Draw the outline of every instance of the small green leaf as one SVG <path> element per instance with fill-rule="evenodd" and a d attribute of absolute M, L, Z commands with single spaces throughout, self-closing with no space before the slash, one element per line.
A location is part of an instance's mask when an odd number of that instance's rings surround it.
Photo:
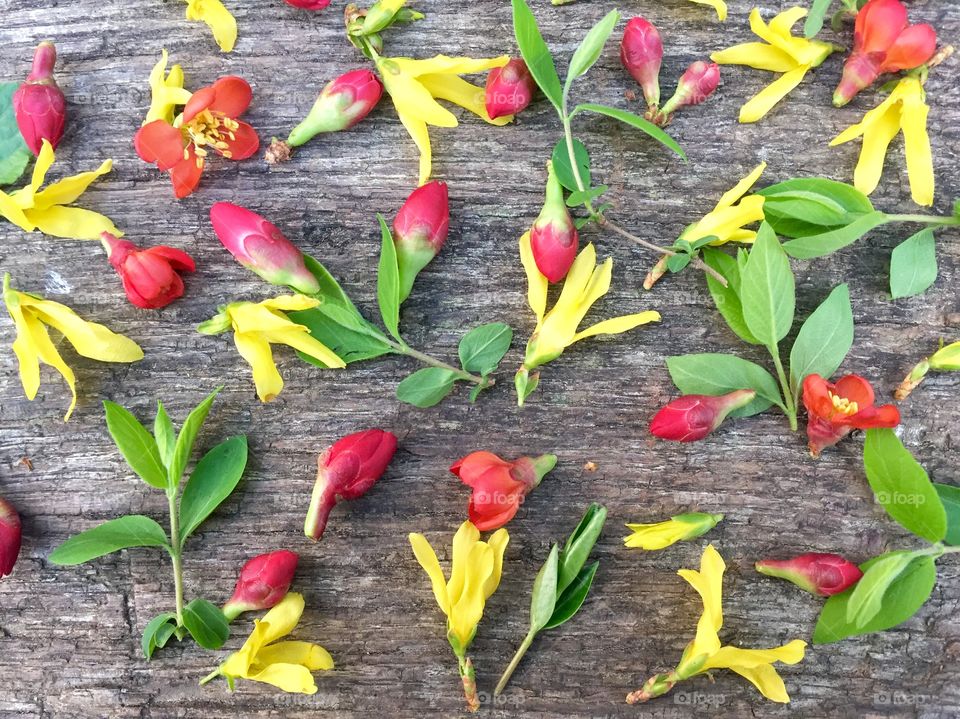
<path fill-rule="evenodd" d="M 157 488 L 164 489 L 168 486 L 167 472 L 161 459 L 157 444 L 153 437 L 131 412 L 119 405 L 110 401 L 104 401 L 107 427 L 117 447 L 133 471 L 148 484 Z"/>
<path fill-rule="evenodd" d="M 175 629 L 176 614 L 172 612 L 165 612 L 154 617 L 146 626 L 142 635 L 141 646 L 145 658 L 149 661 L 154 651 L 158 648 L 162 648 L 173 634 Z"/>
<path fill-rule="evenodd" d="M 585 111 L 603 115 L 617 120 L 645 133 L 675 153 L 685 161 L 687 159 L 685 153 L 679 144 L 667 133 L 655 124 L 636 114 L 616 108 L 594 103 L 585 103 L 576 106 L 571 114 L 571 117 Z"/>
<path fill-rule="evenodd" d="M 811 374 L 818 374 L 826 378 L 831 377 L 841 364 L 852 346 L 854 335 L 854 323 L 847 284 L 837 286 L 807 319 L 801 327 L 790 353 L 790 379 L 795 401 L 798 397 L 804 378 Z"/>
<path fill-rule="evenodd" d="M 570 161 L 568 148 L 565 140 L 561 139 L 553 148 L 551 159 L 558 180 L 564 188 L 572 192 L 579 190 Z M 586 187 L 590 187 L 591 183 L 590 166 L 590 158 L 586 147 L 574 137 L 573 141 L 574 153 L 580 173 L 580 177 Z"/>
<path fill-rule="evenodd" d="M 378 272 L 377 284 L 378 302 L 382 319 L 386 328 L 398 341 L 402 341 L 399 332 L 400 282 L 396 250 L 390 230 L 384 218 L 378 214 L 377 216 L 381 227 L 382 241 Z"/>
<path fill-rule="evenodd" d="M 504 323 L 490 323 L 476 328 L 467 333 L 460 341 L 458 350 L 461 365 L 465 371 L 485 375 L 492 373 L 509 349 L 513 334 L 511 327 Z"/>
<path fill-rule="evenodd" d="M 813 635 L 813 644 L 827 644 L 853 636 L 882 631 L 898 625 L 912 617 L 928 599 L 936 582 L 936 567 L 932 557 L 922 557 L 912 562 L 890 585 L 884 594 L 880 610 L 871 620 L 859 628 L 847 621 L 846 616 L 848 603 L 856 585 L 839 594 L 830 597 L 824 604 Z M 883 557 L 876 557 L 860 566 L 865 573 Z"/>
<path fill-rule="evenodd" d="M 702 254 L 704 262 L 723 276 L 727 281 L 727 286 L 723 285 L 710 274 L 706 274 L 708 288 L 719 312 L 723 316 L 731 330 L 741 339 L 747 343 L 757 345 L 762 344 L 751 333 L 744 320 L 741 300 L 739 294 L 741 285 L 740 276 L 740 270 L 736 259 L 717 249 L 708 247 L 703 249 Z"/>
<path fill-rule="evenodd" d="M 760 227 L 746 264 L 741 274 L 740 294 L 745 322 L 751 333 L 773 352 L 778 344 L 789 332 L 793 322 L 795 307 L 795 283 L 789 260 L 772 228 L 765 221 Z"/>
<path fill-rule="evenodd" d="M 196 529 L 234 490 L 242 477 L 247 461 L 247 441 L 245 436 L 237 436 L 227 440 L 213 448 L 200 459 L 186 484 L 179 505 L 180 529 L 180 538 L 181 546 Z"/>
<path fill-rule="evenodd" d="M 867 430 L 864 446 L 863 461 L 868 480 L 877 500 L 892 518 L 909 531 L 931 542 L 941 541 L 947 533 L 947 519 L 945 510 L 937 492 L 923 467 L 917 462 L 892 429 L 882 428 Z"/>
<path fill-rule="evenodd" d="M 555 608 L 558 590 L 557 582 L 558 570 L 558 546 L 554 543 L 547 558 L 539 571 L 534 583 L 531 597 L 530 618 L 530 629 L 531 633 L 539 632 L 550 620 Z"/>
<path fill-rule="evenodd" d="M 312 336 L 328 347 L 348 364 L 374 358 L 394 352 L 393 348 L 388 345 L 386 336 L 377 328 L 368 322 L 353 309 L 331 303 L 325 303 L 316 308 L 286 313 L 293 321 L 308 328 Z M 310 356 L 298 351 L 299 358 L 316 366 L 326 367 L 323 363 Z"/>
<path fill-rule="evenodd" d="M 559 558 L 559 570 L 557 582 L 557 588 L 560 593 L 565 591 L 581 571 L 601 532 L 605 522 L 607 514 L 606 508 L 596 503 L 591 503 L 578 525 L 567 540 Z"/>
<path fill-rule="evenodd" d="M 543 628 L 551 629 L 561 625 L 574 616 L 579 610 L 589 593 L 594 577 L 599 566 L 599 561 L 596 561 L 587 567 L 583 568 L 557 599 L 554 611 L 549 621 Z"/>
<path fill-rule="evenodd" d="M 855 242 L 873 229 L 888 222 L 888 216 L 881 212 L 874 211 L 857 218 L 850 223 L 842 227 L 818 234 L 805 236 L 798 239 L 794 239 L 783 243 L 783 249 L 791 257 L 798 259 L 812 259 L 826 256 Z"/>
<path fill-rule="evenodd" d="M 668 257 L 666 264 L 668 270 L 672 273 L 676 273 L 681 271 L 688 266 L 692 258 L 691 255 L 684 252 L 681 252 Z"/>
<path fill-rule="evenodd" d="M 229 625 L 222 611 L 207 600 L 199 599 L 194 599 L 183 608 L 183 622 L 193 639 L 202 647 L 209 650 L 220 649 L 229 637 Z"/>
<path fill-rule="evenodd" d="M 158 401 L 157 406 L 157 411 L 154 423 L 154 436 L 158 449 L 161 461 L 165 467 L 169 467 L 172 461 L 176 442 L 176 434 L 171 420 L 166 412 L 162 402 Z"/>
<path fill-rule="evenodd" d="M 172 486 L 178 485 L 189 461 L 197 437 L 201 428 L 205 421 L 213 402 L 221 389 L 221 387 L 217 387 L 198 405 L 190 412 L 178 434 L 173 456 L 169 466 L 169 474 Z"/>
<path fill-rule="evenodd" d="M 938 483 L 934 483 L 934 487 L 938 494 L 946 512 L 947 522 L 947 531 L 943 541 L 947 544 L 954 546 L 960 546 L 960 487 Z"/>
<path fill-rule="evenodd" d="M 597 61 L 616 24 L 620 18 L 618 10 L 612 10 L 590 29 L 572 56 L 568 69 L 566 83 L 568 87 L 573 80 L 585 74 Z"/>
<path fill-rule="evenodd" d="M 13 183 L 20 178 L 29 161 L 33 156 L 23 139 L 16 121 L 12 100 L 12 96 L 20 85 L 15 82 L 0 83 L 0 186 Z"/>
<path fill-rule="evenodd" d="M 907 551 L 895 551 L 881 556 L 864 574 L 854 586 L 846 607 L 846 621 L 858 629 L 865 627 L 881 610 L 884 596 L 894 581 L 915 558 L 915 553 Z"/>
<path fill-rule="evenodd" d="M 155 520 L 142 515 L 128 515 L 106 522 L 72 537 L 55 549 L 49 557 L 49 561 L 58 565 L 76 565 L 125 548 L 155 546 L 170 549 L 165 532 Z"/>
<path fill-rule="evenodd" d="M 607 185 L 601 185 L 601 186 L 590 188 L 584 191 L 576 190 L 569 194 L 566 200 L 566 205 L 571 208 L 583 205 L 588 201 L 592 202 L 609 189 Z"/>
<path fill-rule="evenodd" d="M 453 371 L 442 368 L 428 367 L 419 370 L 408 376 L 397 386 L 396 393 L 398 400 L 422 408 L 432 407 L 438 403 L 452 391 L 457 376 Z"/>
<path fill-rule="evenodd" d="M 683 394 L 704 394 L 717 396 L 741 389 L 751 389 L 757 392 L 757 397 L 749 404 L 730 414 L 735 417 L 750 416 L 768 409 L 773 403 L 783 408 L 783 402 L 777 382 L 769 372 L 759 365 L 735 356 L 717 353 L 703 353 L 669 357 L 666 361 L 673 382 Z"/>
<path fill-rule="evenodd" d="M 804 36 L 809 39 L 815 37 L 823 27 L 825 15 L 830 6 L 832 0 L 813 0 L 806 20 L 804 26 Z"/>
<path fill-rule="evenodd" d="M 924 292 L 935 282 L 938 274 L 935 237 L 932 229 L 928 228 L 915 234 L 897 246 L 891 254 L 890 277 L 890 291 L 893 299 L 915 296 Z"/>
<path fill-rule="evenodd" d="M 484 390 L 489 388 L 490 385 L 484 384 L 476 384 L 471 391 L 469 396 L 469 400 L 471 403 L 475 403 L 480 395 Z M 483 379 L 486 380 L 488 375 L 482 375 Z"/>
<path fill-rule="evenodd" d="M 535 18 L 525 0 L 512 0 L 513 19 L 514 31 L 520 53 L 534 80 L 559 113 L 561 111 L 562 91 L 559 77 L 556 70 L 553 58 L 541 34 Z"/>

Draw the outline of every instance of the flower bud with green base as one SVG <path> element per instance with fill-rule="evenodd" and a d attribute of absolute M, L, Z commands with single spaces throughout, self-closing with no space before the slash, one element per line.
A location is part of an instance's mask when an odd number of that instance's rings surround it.
<path fill-rule="evenodd" d="M 762 560 L 755 564 L 756 570 L 765 575 L 786 579 L 809 593 L 821 596 L 831 596 L 842 592 L 855 584 L 862 578 L 863 574 L 859 567 L 838 554 L 820 553 L 807 553 L 788 560 Z"/>
<path fill-rule="evenodd" d="M 647 118 L 660 126 L 667 126 L 672 120 L 673 114 L 682 107 L 693 106 L 702 103 L 712 95 L 719 85 L 720 77 L 720 70 L 718 64 L 702 61 L 693 62 L 680 78 L 676 92 L 653 116 Z"/>
<path fill-rule="evenodd" d="M 626 25 L 620 47 L 620 58 L 623 66 L 642 88 L 648 106 L 654 108 L 659 104 L 660 98 L 659 76 L 663 55 L 663 46 L 659 32 L 655 26 L 644 18 L 639 16 L 631 19 Z"/>
<path fill-rule="evenodd" d="M 241 570 L 233 596 L 223 607 L 223 612 L 229 622 L 243 612 L 270 609 L 281 601 L 289 590 L 298 562 L 298 554 L 287 550 L 281 550 L 260 555 L 248 561 Z"/>
<path fill-rule="evenodd" d="M 530 245 L 534 260 L 540 272 L 552 283 L 558 282 L 566 276 L 576 257 L 579 243 L 578 233 L 565 201 L 563 188 L 554 170 L 552 162 L 547 162 L 548 175 L 544 205 L 530 232 Z"/>
<path fill-rule="evenodd" d="M 53 71 L 57 55 L 53 42 L 45 41 L 36 48 L 31 72 L 12 97 L 12 101 L 16 122 L 27 147 L 38 156 L 45 138 L 55 150 L 63 136 L 66 118 L 66 98 L 53 77 Z"/>
<path fill-rule="evenodd" d="M 449 204 L 447 184 L 435 180 L 422 185 L 412 192 L 397 214 L 393 224 L 393 238 L 396 249 L 400 283 L 400 302 L 404 301 L 409 295 L 418 274 L 441 250 L 447 238 L 449 227 Z"/>

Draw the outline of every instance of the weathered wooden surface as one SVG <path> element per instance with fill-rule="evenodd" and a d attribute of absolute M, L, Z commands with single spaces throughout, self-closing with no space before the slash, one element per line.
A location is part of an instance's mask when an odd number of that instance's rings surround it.
<path fill-rule="evenodd" d="M 444 548 L 464 515 L 468 492 L 446 471 L 452 460 L 481 447 L 509 456 L 556 451 L 561 463 L 513 520 L 503 583 L 490 602 L 472 651 L 481 689 L 489 691 L 525 630 L 529 587 L 551 541 L 566 535 L 591 499 L 608 505 L 611 517 L 597 551 L 602 563 L 593 593 L 574 622 L 540 637 L 491 717 L 849 716 L 950 717 L 960 712 L 957 562 L 945 559 L 932 599 L 911 622 L 887 633 L 811 649 L 802 664 L 782 671 L 794 703 L 787 709 L 767 702 L 743 680 L 729 672 L 692 681 L 646 707 L 625 706 L 623 695 L 678 658 L 699 617 L 700 601 L 674 572 L 697 563 L 703 540 L 648 554 L 621 548 L 624 521 L 649 521 L 693 508 L 728 514 L 710 537 L 727 560 L 724 641 L 756 648 L 809 637 L 821 602 L 751 570 L 757 557 L 819 549 L 862 559 L 911 542 L 872 501 L 860 464 L 861 438 L 849 439 L 814 462 L 777 413 L 732 423 L 707 442 L 684 447 L 651 440 L 645 427 L 656 408 L 675 394 L 663 363 L 666 355 L 705 350 L 745 352 L 713 309 L 701 277 L 691 270 L 645 294 L 639 284 L 653 258 L 612 236 L 584 233 L 616 260 L 613 288 L 596 315 L 657 308 L 664 322 L 618 338 L 580 344 L 546 369 L 540 389 L 524 411 L 516 409 L 510 378 L 532 325 L 515 240 L 539 209 L 545 157 L 560 132 L 553 110 L 542 100 L 513 126 L 498 130 L 466 118 L 459 129 L 433 131 L 435 174 L 451 184 L 451 239 L 403 309 L 403 326 L 415 346 L 452 358 L 463 326 L 503 319 L 518 330 L 498 387 L 471 406 L 462 392 L 424 412 L 395 402 L 392 389 L 414 366 L 402 358 L 377 360 L 339 372 L 321 372 L 280 353 L 286 390 L 269 406 L 257 402 L 247 368 L 226 336 L 210 338 L 193 331 L 222 301 L 269 296 L 272 289 L 228 258 L 210 229 L 206 211 L 214 200 L 232 200 L 264 213 L 331 268 L 364 308 L 373 311 L 378 211 L 393 213 L 416 181 L 416 152 L 386 100 L 358 129 L 311 142 L 286 166 L 214 162 L 196 195 L 178 203 L 165 178 L 136 157 L 130 141 L 148 105 L 147 74 L 165 46 L 195 89 L 228 72 L 244 75 L 255 88 L 249 119 L 264 139 L 284 133 L 305 113 L 324 81 L 363 62 L 343 38 L 338 7 L 311 16 L 273 0 L 227 0 L 240 22 L 240 39 L 233 55 L 220 55 L 204 26 L 183 21 L 183 3 L 0 0 L 0 68 L 7 81 L 23 77 L 36 42 L 54 37 L 61 54 L 57 74 L 70 102 L 70 123 L 53 175 L 89 169 L 113 156 L 116 170 L 86 193 L 82 204 L 110 215 L 136 242 L 182 246 L 199 260 L 184 298 L 161 312 L 143 312 L 129 305 L 98 244 L 54 240 L 0 224 L 0 258 L 20 288 L 42 292 L 141 342 L 147 358 L 132 366 L 107 366 L 67 355 L 77 373 L 82 400 L 71 422 L 60 421 L 69 398 L 65 386 L 48 371 L 36 403 L 24 400 L 11 347 L 13 323 L 0 321 L 0 492 L 20 508 L 25 526 L 24 549 L 14 575 L 0 582 L 0 717 L 272 717 L 309 715 L 422 717 L 460 715 L 462 700 L 440 613 L 407 543 L 407 532 L 420 531 Z M 100 401 L 109 397 L 148 419 L 159 396 L 176 420 L 220 382 L 226 385 L 199 443 L 206 448 L 236 432 L 249 435 L 252 458 L 242 487 L 204 527 L 186 551 L 187 593 L 224 601 L 245 558 L 284 546 L 302 554 L 296 585 L 309 606 L 297 634 L 327 646 L 338 663 L 312 697 L 286 695 L 256 684 L 196 686 L 221 657 L 185 643 L 142 661 L 138 637 L 149 618 L 171 605 L 173 589 L 166 558 L 158 551 L 130 550 L 75 568 L 55 568 L 44 559 L 67 536 L 125 512 L 165 517 L 163 498 L 126 471 L 105 429 Z M 757 126 L 736 124 L 738 106 L 772 76 L 748 69 L 724 68 L 725 85 L 709 104 L 681 115 L 671 130 L 690 155 L 686 166 L 640 135 L 601 117 L 582 121 L 578 130 L 618 205 L 614 215 L 642 236 L 667 243 L 761 159 L 770 162 L 765 182 L 814 173 L 849 181 L 859 145 L 828 149 L 827 140 L 878 100 L 874 90 L 839 112 L 828 107 L 842 60 L 837 54 Z M 796 263 L 800 318 L 840 281 L 850 282 L 857 341 L 842 369 L 869 376 L 886 397 L 918 356 L 959 333 L 957 233 L 939 237 L 940 278 L 925 296 L 891 303 L 885 295 L 889 250 L 910 231 L 903 226 L 875 231 L 869 239 L 824 261 Z M 343 434 L 373 425 L 393 429 L 402 446 L 385 480 L 363 500 L 337 508 L 322 543 L 312 546 L 300 533 L 318 451 Z M 418 2 L 428 19 L 388 36 L 394 54 L 495 54 L 514 51 L 508 2 Z M 747 38 L 748 2 L 735 0 L 723 25 L 705 8 L 681 0 L 621 2 L 625 14 L 642 13 L 660 25 L 667 47 L 665 93 L 688 62 Z M 958 380 L 933 375 L 902 408 L 904 440 L 937 481 L 958 482 Z M 956 59 L 934 73 L 928 85 L 940 212 L 960 193 L 957 165 L 960 100 Z M 536 0 L 547 38 L 566 58 L 585 29 L 616 3 L 583 1 L 560 9 Z M 611 45 L 579 90 L 591 99 L 626 106 L 627 80 Z M 912 212 L 899 140 L 875 203 L 884 210 Z M 910 3 L 915 18 L 933 22 L 947 41 L 959 37 L 960 5 L 934 1 Z M 238 622 L 228 648 L 239 646 L 249 624 Z M 768 14 L 790 3 L 763 3 Z"/>

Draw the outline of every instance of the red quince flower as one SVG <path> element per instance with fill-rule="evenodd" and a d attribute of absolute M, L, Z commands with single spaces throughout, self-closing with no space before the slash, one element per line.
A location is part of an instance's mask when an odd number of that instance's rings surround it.
<path fill-rule="evenodd" d="M 449 470 L 474 490 L 468 506 L 469 520 L 481 531 L 493 530 L 504 526 L 513 518 L 526 495 L 539 485 L 545 475 L 555 467 L 557 455 L 545 454 L 537 458 L 523 457 L 513 461 L 506 461 L 491 452 L 478 451 L 470 454 L 454 463 Z"/>
<path fill-rule="evenodd" d="M 228 76 L 219 79 L 213 84 L 194 93 L 184 108 L 183 112 L 170 123 L 163 119 L 157 119 L 141 127 L 134 139 L 135 150 L 145 162 L 155 163 L 160 171 L 169 171 L 176 196 L 181 199 L 192 193 L 198 185 L 208 153 L 212 150 L 230 160 L 244 160 L 256 153 L 259 147 L 259 139 L 254 129 L 248 124 L 238 119 L 247 109 L 252 99 L 252 91 L 248 83 L 240 77 Z"/>
<path fill-rule="evenodd" d="M 824 448 L 832 446 L 854 429 L 893 428 L 901 422 L 898 409 L 892 405 L 874 406 L 874 390 L 868 381 L 862 377 L 854 374 L 844 376 L 835 383 L 831 383 L 819 375 L 813 374 L 806 377 L 803 382 L 803 401 L 808 413 L 807 432 L 811 454 L 816 458 Z"/>
<path fill-rule="evenodd" d="M 229 601 L 223 606 L 223 613 L 230 622 L 241 613 L 248 611 L 257 611 L 272 608 L 286 596 L 298 564 L 298 554 L 288 550 L 280 550 L 254 557 L 243 566 L 237 581 L 234 593 Z"/>
<path fill-rule="evenodd" d="M 108 260 L 120 276 L 127 296 L 131 303 L 143 309 L 160 309 L 183 295 L 184 285 L 179 273 L 184 271 L 195 272 L 195 264 L 190 255 L 181 250 L 166 246 L 157 246 L 146 249 L 139 249 L 131 242 L 119 239 L 107 232 L 101 234 L 101 242 L 107 252 Z"/>
<path fill-rule="evenodd" d="M 845 64 L 842 78 L 834 94 L 833 103 L 838 107 L 845 105 L 859 92 L 869 86 L 882 74 L 914 69 L 927 62 L 935 53 L 937 40 L 935 28 L 927 24 L 910 25 L 907 18 L 907 10 L 900 0 L 871 0 L 858 11 L 855 24 L 854 47 Z"/>
<path fill-rule="evenodd" d="M 859 567 L 838 554 L 824 553 L 807 553 L 787 560 L 762 560 L 754 565 L 756 570 L 765 575 L 787 579 L 805 591 L 821 596 L 830 596 L 841 593 L 859 581 L 864 576 Z"/>

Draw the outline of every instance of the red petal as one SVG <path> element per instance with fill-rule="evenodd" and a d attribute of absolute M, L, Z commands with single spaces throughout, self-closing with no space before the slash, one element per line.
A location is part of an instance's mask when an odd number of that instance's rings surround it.
<path fill-rule="evenodd" d="M 906 7 L 898 0 L 872 0 L 859 11 L 855 25 L 855 49 L 859 49 L 865 52 L 886 52 L 908 24 Z"/>
<path fill-rule="evenodd" d="M 183 122 L 186 123 L 191 121 L 201 112 L 208 109 L 213 102 L 216 96 L 214 86 L 207 86 L 193 93 L 190 99 L 184 108 L 183 113 Z"/>
<path fill-rule="evenodd" d="M 928 24 L 910 26 L 901 33 L 888 52 L 880 68 L 880 72 L 894 72 L 916 68 L 928 61 L 936 51 L 937 36 L 935 29 Z"/>
<path fill-rule="evenodd" d="M 834 393 L 840 397 L 856 403 L 861 411 L 867 408 L 873 406 L 875 397 L 873 388 L 867 380 L 858 375 L 851 374 L 845 376 L 838 380 L 835 386 Z"/>
<path fill-rule="evenodd" d="M 239 118 L 249 106 L 252 99 L 252 91 L 248 83 L 240 77 L 234 76 L 227 76 L 217 80 L 214 84 L 195 93 L 184 109 L 184 122 L 188 122 L 205 109 L 219 113 L 230 118 Z"/>
<path fill-rule="evenodd" d="M 255 154 L 259 147 L 259 139 L 255 130 L 248 124 L 238 120 L 239 127 L 234 132 L 235 140 L 230 140 L 228 136 L 222 136 L 228 145 L 227 152 L 230 152 L 230 159 L 235 160 L 243 160 Z"/>
<path fill-rule="evenodd" d="M 140 128 L 135 135 L 134 140 L 135 149 L 140 158 L 149 163 L 156 163 L 159 169 L 165 171 L 171 168 L 183 159 L 184 144 L 180 131 L 164 121 L 158 119 Z"/>
<path fill-rule="evenodd" d="M 498 529 L 508 523 L 516 514 L 519 508 L 519 501 L 503 505 L 497 506 L 490 504 L 479 506 L 474 503 L 475 494 L 471 499 L 468 508 L 468 515 L 471 522 L 481 531 L 488 531 Z M 497 510 L 502 508 L 502 512 Z"/>
<path fill-rule="evenodd" d="M 194 191 L 199 183 L 203 168 L 204 162 L 202 158 L 197 158 L 192 146 L 188 150 L 188 157 L 182 160 L 170 169 L 170 175 L 176 197 L 181 198 L 188 196 Z"/>
<path fill-rule="evenodd" d="M 166 246 L 156 246 L 144 250 L 144 252 L 163 259 L 167 261 L 175 271 L 196 271 L 195 263 L 191 256 L 182 250 Z"/>
<path fill-rule="evenodd" d="M 850 424 L 859 429 L 884 428 L 892 428 L 900 425 L 900 417 L 899 410 L 894 406 L 889 404 L 876 407 L 872 406 L 867 408 L 867 410 L 859 412 L 850 418 Z"/>

